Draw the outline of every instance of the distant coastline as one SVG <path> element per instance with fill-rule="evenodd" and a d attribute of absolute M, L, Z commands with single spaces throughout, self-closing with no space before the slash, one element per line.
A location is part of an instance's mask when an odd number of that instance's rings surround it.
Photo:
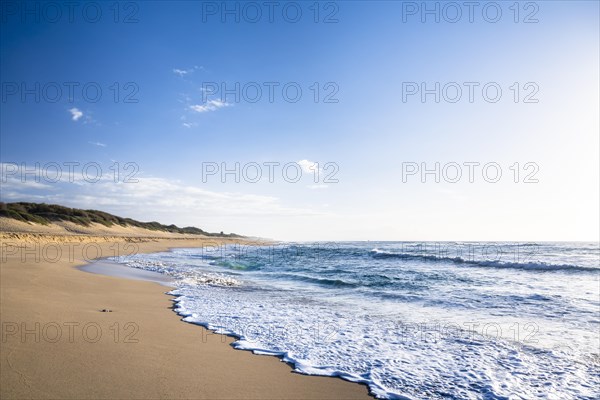
<path fill-rule="evenodd" d="M 40 203 L 22 202 L 5 203 L 0 201 L 0 217 L 11 219 L 24 223 L 46 226 L 53 224 L 60 226 L 71 232 L 91 233 L 96 228 L 107 230 L 101 228 L 137 228 L 160 233 L 171 233 L 197 235 L 216 237 L 241 238 L 245 237 L 234 233 L 226 234 L 222 232 L 218 233 L 210 233 L 199 228 L 190 226 L 181 228 L 173 224 L 165 225 L 155 221 L 149 222 L 142 222 L 129 218 L 125 218 L 102 211 L 96 210 L 86 210 L 66 207 L 61 205 Z M 25 224 L 12 229 L 17 231 L 21 230 L 30 231 Z M 4 226 L 9 227 L 14 225 L 5 221 Z M 10 229 L 0 226 L 0 231 Z"/>

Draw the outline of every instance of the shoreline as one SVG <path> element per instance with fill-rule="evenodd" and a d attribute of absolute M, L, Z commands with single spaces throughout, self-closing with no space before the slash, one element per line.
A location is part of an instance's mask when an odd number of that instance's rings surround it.
<path fill-rule="evenodd" d="M 2 338 L 0 357 L 0 398 L 236 398 L 245 399 L 274 398 L 301 399 L 371 398 L 365 385 L 344 380 L 338 377 L 312 376 L 294 373 L 291 365 L 278 356 L 262 357 L 249 351 L 236 351 L 230 344 L 236 340 L 234 336 L 217 334 L 198 324 L 186 323 L 174 310 L 176 296 L 165 293 L 164 286 L 151 282 L 97 274 L 80 270 L 89 261 L 111 256 L 115 250 L 127 255 L 128 246 L 136 245 L 136 253 L 152 253 L 178 248 L 251 241 L 247 240 L 209 237 L 118 237 L 79 235 L 65 235 L 58 239 L 53 235 L 29 233 L 0 233 L 2 266 L 0 270 Z M 83 253 L 86 248 L 102 251 L 97 257 L 88 257 Z M 86 243 L 78 247 L 72 243 Z"/>
<path fill-rule="evenodd" d="M 146 271 L 129 267 L 107 259 L 103 258 L 81 266 L 76 267 L 82 272 L 100 275 L 109 276 L 125 279 L 153 282 L 168 288 L 173 289 L 176 288 L 172 285 L 174 282 L 158 272 Z"/>
<path fill-rule="evenodd" d="M 171 310 L 181 318 L 180 321 L 206 330 L 215 335 L 219 335 L 231 338 L 235 341 L 242 340 L 242 337 L 234 333 L 217 333 L 215 329 L 211 329 L 207 324 L 189 321 L 185 321 L 186 314 L 183 314 L 177 310 L 177 306 L 180 296 L 175 294 L 170 293 L 177 288 L 171 279 L 160 273 L 138 269 L 103 258 L 96 260 L 91 263 L 76 267 L 83 272 L 116 277 L 122 279 L 126 279 L 150 282 L 155 283 L 169 289 L 165 294 L 170 297 L 172 304 Z M 244 351 L 254 355 L 274 357 L 289 366 L 293 373 L 306 376 L 318 376 L 328 378 L 333 378 L 360 385 L 365 386 L 371 398 L 377 398 L 370 391 L 368 383 L 345 378 L 340 375 L 324 375 L 317 374 L 313 375 L 296 372 L 296 364 L 292 361 L 286 358 L 285 353 L 280 353 L 264 351 L 261 353 L 255 353 L 255 349 L 236 347 L 230 342 L 230 347 L 237 351 Z M 87 270 L 84 268 L 94 266 L 94 271 Z M 170 248 L 164 252 L 171 252 L 176 248 Z M 115 269 L 111 272 L 107 273 L 106 268 Z M 122 269 L 122 271 L 117 271 L 117 269 Z"/>

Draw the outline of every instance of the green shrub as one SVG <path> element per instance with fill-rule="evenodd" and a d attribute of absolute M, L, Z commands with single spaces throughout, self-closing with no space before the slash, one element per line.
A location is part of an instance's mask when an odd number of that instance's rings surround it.
<path fill-rule="evenodd" d="M 46 225 L 53 221 L 69 221 L 78 225 L 85 226 L 89 226 L 93 223 L 97 223 L 107 227 L 117 224 L 124 227 L 130 226 L 143 228 L 148 230 L 192 234 L 200 234 L 212 236 L 231 237 L 243 237 L 239 235 L 219 233 L 208 233 L 197 227 L 190 227 L 180 228 L 173 224 L 169 225 L 164 225 L 156 221 L 148 222 L 142 222 L 134 220 L 130 218 L 124 218 L 101 211 L 97 210 L 89 210 L 75 209 L 57 205 L 51 205 L 43 203 L 32 203 L 22 202 L 8 203 L 0 202 L 0 216 L 6 217 L 26 222 L 31 222 Z"/>

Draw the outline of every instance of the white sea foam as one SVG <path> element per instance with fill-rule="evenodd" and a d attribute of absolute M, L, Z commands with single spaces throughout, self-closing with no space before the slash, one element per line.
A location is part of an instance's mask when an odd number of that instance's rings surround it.
<path fill-rule="evenodd" d="M 561 398 L 594 398 L 594 384 L 600 384 L 597 378 L 593 378 L 593 365 L 579 364 L 576 357 L 559 349 L 544 350 L 506 339 L 496 337 L 495 331 L 490 331 L 487 336 L 473 330 L 457 330 L 417 326 L 421 320 L 414 317 L 414 313 L 408 312 L 400 324 L 368 315 L 351 313 L 332 304 L 327 308 L 313 304 L 291 301 L 288 295 L 247 293 L 243 291 L 213 287 L 204 289 L 180 288 L 171 293 L 179 296 L 176 311 L 185 317 L 185 321 L 202 325 L 221 333 L 232 334 L 239 338 L 234 347 L 264 354 L 274 354 L 293 364 L 297 372 L 313 375 L 339 376 L 352 381 L 368 384 L 373 394 L 383 398 L 406 396 L 413 398 L 441 398 L 450 394 L 456 398 L 500 398 L 511 396 L 518 398 L 537 398 L 552 393 Z M 596 380 L 587 382 L 579 381 L 582 377 Z"/>
<path fill-rule="evenodd" d="M 566 246 L 546 245 L 553 252 L 551 257 L 526 261 L 533 265 L 567 265 L 563 268 L 502 268 L 479 263 L 477 268 L 465 268 L 465 259 L 397 256 L 402 250 L 388 245 L 374 248 L 358 243 L 332 250 L 327 258 L 313 257 L 305 251 L 289 252 L 298 255 L 284 260 L 238 259 L 232 251 L 220 257 L 201 258 L 192 250 L 137 256 L 125 261 L 135 267 L 164 273 L 176 278 L 176 311 L 188 322 L 205 326 L 217 332 L 236 336 L 235 348 L 275 355 L 292 364 L 297 372 L 314 375 L 338 376 L 351 381 L 367 384 L 374 395 L 383 398 L 449 398 L 480 399 L 527 398 L 594 399 L 598 396 L 600 359 L 598 345 L 600 338 L 598 275 L 593 269 L 594 248 L 581 250 L 581 246 L 573 245 L 571 252 Z"/>
<path fill-rule="evenodd" d="M 227 286 L 238 286 L 240 282 L 232 277 L 217 273 L 204 272 L 193 267 L 177 266 L 173 266 L 167 263 L 161 261 L 145 259 L 131 258 L 124 261 L 126 265 L 132 267 L 165 274 L 175 279 L 175 284 L 180 285 L 204 285 Z"/>

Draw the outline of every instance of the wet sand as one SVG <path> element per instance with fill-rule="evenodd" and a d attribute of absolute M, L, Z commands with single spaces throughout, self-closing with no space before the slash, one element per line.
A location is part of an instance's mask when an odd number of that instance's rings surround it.
<path fill-rule="evenodd" d="M 307 376 L 293 373 L 291 367 L 275 357 L 254 355 L 250 352 L 234 350 L 230 345 L 234 338 L 213 334 L 200 326 L 184 323 L 172 309 L 172 297 L 165 294 L 169 289 L 165 284 L 85 272 L 78 269 L 89 259 L 138 252 L 154 252 L 176 247 L 193 247 L 233 241 L 228 239 L 169 238 L 101 236 L 84 235 L 14 234 L 0 232 L 0 318 L 2 326 L 0 361 L 0 398 L 5 399 L 28 398 L 111 399 L 181 398 L 194 399 L 350 399 L 369 398 L 367 387 L 336 378 Z"/>

